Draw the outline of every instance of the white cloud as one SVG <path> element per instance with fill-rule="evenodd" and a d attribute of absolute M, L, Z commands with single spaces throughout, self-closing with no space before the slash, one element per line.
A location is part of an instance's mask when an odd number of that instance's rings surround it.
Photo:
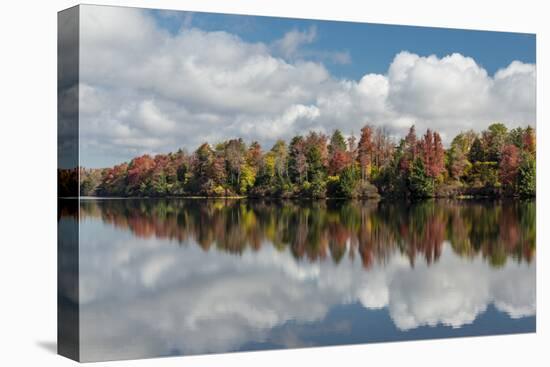
<path fill-rule="evenodd" d="M 288 32 L 280 39 L 274 42 L 274 48 L 281 54 L 286 58 L 291 59 L 296 57 L 299 50 L 303 45 L 307 44 L 311 44 L 315 39 L 317 34 L 316 27 L 312 26 L 306 31 L 300 31 L 295 29 Z"/>
<path fill-rule="evenodd" d="M 139 106 L 139 121 L 141 122 L 141 126 L 147 130 L 150 133 L 154 134 L 158 132 L 163 133 L 171 133 L 176 126 L 175 122 L 166 117 L 159 109 L 152 100 L 147 100 L 141 102 Z"/>
<path fill-rule="evenodd" d="M 439 59 L 435 56 L 421 57 L 403 51 L 395 57 L 389 71 L 390 90 L 389 101 L 395 110 L 403 114 L 409 114 L 425 120 L 432 120 L 454 118 L 459 118 L 474 114 L 479 114 L 486 104 L 490 86 L 490 80 L 485 70 L 479 67 L 473 59 L 465 57 L 459 54 L 455 54 Z"/>
<path fill-rule="evenodd" d="M 108 165 L 132 158 L 136 154 L 174 151 L 182 146 L 191 151 L 204 141 L 242 136 L 246 141 L 259 140 L 268 150 L 276 139 L 305 133 L 310 129 L 329 132 L 338 127 L 346 133 L 358 132 L 365 122 L 386 126 L 394 135 L 403 136 L 409 124 L 415 123 L 420 132 L 429 127 L 441 131 L 445 144 L 460 130 L 472 128 L 479 130 L 496 121 L 504 122 L 511 127 L 535 124 L 535 94 L 536 66 L 515 61 L 491 76 L 473 59 L 456 53 L 442 58 L 432 56 L 424 57 L 407 52 L 397 53 L 386 74 L 367 74 L 358 81 L 343 80 L 331 75 L 322 63 L 314 60 L 350 62 L 348 52 L 312 51 L 306 47 L 316 40 L 317 29 L 292 30 L 273 44 L 249 43 L 228 32 L 206 32 L 196 28 L 182 27 L 178 33 L 171 34 L 158 27 L 151 17 L 137 9 L 111 7 L 83 6 L 81 16 L 81 82 L 85 87 L 80 90 L 82 158 L 84 164 L 94 166 Z M 300 117 L 296 111 L 304 108 L 313 112 Z"/>
<path fill-rule="evenodd" d="M 302 31 L 294 29 L 284 34 L 282 38 L 277 40 L 272 43 L 270 49 L 275 56 L 280 56 L 286 60 L 312 59 L 320 61 L 325 61 L 334 64 L 351 64 L 351 56 L 348 50 L 338 51 L 320 50 L 306 47 L 315 42 L 317 38 L 317 31 L 315 26 L 311 26 L 306 30 Z"/>

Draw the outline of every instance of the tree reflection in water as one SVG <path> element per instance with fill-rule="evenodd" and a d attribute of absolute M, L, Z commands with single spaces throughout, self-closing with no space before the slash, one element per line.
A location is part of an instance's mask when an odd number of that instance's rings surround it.
<path fill-rule="evenodd" d="M 504 334 L 535 331 L 536 311 L 535 272 L 535 201 L 432 201 L 413 204 L 384 202 L 338 201 L 272 201 L 173 199 L 80 199 L 80 206 L 64 207 L 60 200 L 60 222 L 75 222 L 79 211 L 78 294 L 62 287 L 61 294 L 79 307 L 78 311 L 81 358 L 85 361 L 307 346 L 315 346 L 462 336 Z"/>
<path fill-rule="evenodd" d="M 495 267 L 503 266 L 507 260 L 531 263 L 535 256 L 535 201 L 458 201 L 434 200 L 411 204 L 396 203 L 328 200 L 324 201 L 282 201 L 171 199 L 83 200 L 80 206 L 81 221 L 88 217 L 101 218 L 103 222 L 131 232 L 137 237 L 170 239 L 182 245 L 196 243 L 206 251 L 217 250 L 239 255 L 248 250 L 255 251 L 270 244 L 280 251 L 290 251 L 295 259 L 313 262 L 330 259 L 338 264 L 346 255 L 352 260 L 358 258 L 367 270 L 377 263 L 386 263 L 394 253 L 406 254 L 412 267 L 422 258 L 428 265 L 438 261 L 444 243 L 448 241 L 454 252 L 461 257 L 472 258 L 480 255 Z M 61 210 L 61 215 L 75 215 L 75 213 Z"/>

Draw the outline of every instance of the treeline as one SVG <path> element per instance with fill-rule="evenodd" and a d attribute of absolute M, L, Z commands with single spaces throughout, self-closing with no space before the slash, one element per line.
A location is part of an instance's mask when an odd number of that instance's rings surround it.
<path fill-rule="evenodd" d="M 405 137 L 396 143 L 385 130 L 368 125 L 362 128 L 358 141 L 353 135 L 346 140 L 338 129 L 330 136 L 311 131 L 305 136 L 296 136 L 289 142 L 278 140 L 271 149 L 265 152 L 257 141 L 248 145 L 241 139 L 231 139 L 212 146 L 206 142 L 190 155 L 182 149 L 174 153 L 141 156 L 107 169 L 80 169 L 80 194 L 86 196 L 199 196 L 218 197 L 227 196 L 274 197 L 286 198 L 294 197 L 323 198 L 327 197 L 370 198 L 385 196 L 420 198 L 466 195 L 495 197 L 502 196 L 533 197 L 536 190 L 536 154 L 535 131 L 531 127 L 508 130 L 504 124 L 495 123 L 479 134 L 473 131 L 462 132 L 453 139 L 448 149 L 444 149 L 439 133 L 429 129 L 419 137 L 413 125 Z"/>
<path fill-rule="evenodd" d="M 481 257 L 493 266 L 503 266 L 508 260 L 531 263 L 535 257 L 535 204 L 533 200 L 468 202 L 447 200 L 441 202 L 425 201 L 404 205 L 353 200 L 303 201 L 242 200 L 236 199 L 199 201 L 160 198 L 156 200 L 84 200 L 80 202 L 80 212 L 75 211 L 64 215 L 99 218 L 104 222 L 131 232 L 136 237 L 169 239 L 183 246 L 197 245 L 206 251 L 219 251 L 235 254 L 258 250 L 270 244 L 280 251 L 288 251 L 298 260 L 318 261 L 331 258 L 336 264 L 346 257 L 360 260 L 365 268 L 388 262 L 396 253 L 407 256 L 412 266 L 423 259 L 427 265 L 438 262 L 446 242 L 459 257 L 470 258 Z"/>

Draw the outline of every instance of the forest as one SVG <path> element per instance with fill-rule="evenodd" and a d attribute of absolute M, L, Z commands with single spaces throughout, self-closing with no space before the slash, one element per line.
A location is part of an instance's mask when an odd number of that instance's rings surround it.
<path fill-rule="evenodd" d="M 100 169 L 79 168 L 79 172 L 59 172 L 60 196 L 69 190 L 71 180 L 80 180 L 79 191 L 82 196 L 148 197 L 262 197 L 285 198 L 357 198 L 404 197 L 412 199 L 438 197 L 534 197 L 536 192 L 536 144 L 535 131 L 532 127 L 508 129 L 504 124 L 494 123 L 479 134 L 472 130 L 459 133 L 445 150 L 440 134 L 430 129 L 418 136 L 413 124 L 404 138 L 396 140 L 384 128 L 365 125 L 357 138 L 353 135 L 346 139 L 341 131 L 336 130 L 329 136 L 313 131 L 303 136 L 295 136 L 288 142 L 279 139 L 269 150 L 264 150 L 257 141 L 248 145 L 240 138 L 227 140 L 213 145 L 205 142 L 190 154 L 182 149 L 172 153 L 141 156 L 113 167 Z"/>

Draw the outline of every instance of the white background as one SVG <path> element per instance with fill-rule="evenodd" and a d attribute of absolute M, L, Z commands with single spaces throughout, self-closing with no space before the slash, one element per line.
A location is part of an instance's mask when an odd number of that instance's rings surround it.
<path fill-rule="evenodd" d="M 1 90 L 0 117 L 0 252 L 0 366 L 60 365 L 67 366 L 76 363 L 55 354 L 56 324 L 56 46 L 57 11 L 78 3 L 64 0 L 42 1 L 4 1 L 0 13 L 0 86 Z M 452 1 L 394 0 L 365 1 L 341 0 L 327 2 L 298 0 L 190 0 L 156 0 L 152 1 L 97 1 L 103 4 L 295 17 L 510 31 L 537 33 L 537 136 L 538 160 L 537 235 L 537 333 L 517 336 L 484 337 L 307 349 L 143 360 L 94 364 L 125 366 L 208 366 L 212 365 L 247 366 L 311 365 L 326 366 L 343 365 L 350 366 L 383 365 L 463 366 L 467 364 L 494 366 L 536 366 L 549 364 L 548 287 L 545 268 L 550 264 L 545 246 L 548 239 L 548 218 L 549 203 L 548 184 L 549 130 L 546 122 L 549 99 L 544 87 L 548 85 L 549 27 L 544 28 L 548 13 L 542 1 L 486 1 L 456 0 Z"/>

